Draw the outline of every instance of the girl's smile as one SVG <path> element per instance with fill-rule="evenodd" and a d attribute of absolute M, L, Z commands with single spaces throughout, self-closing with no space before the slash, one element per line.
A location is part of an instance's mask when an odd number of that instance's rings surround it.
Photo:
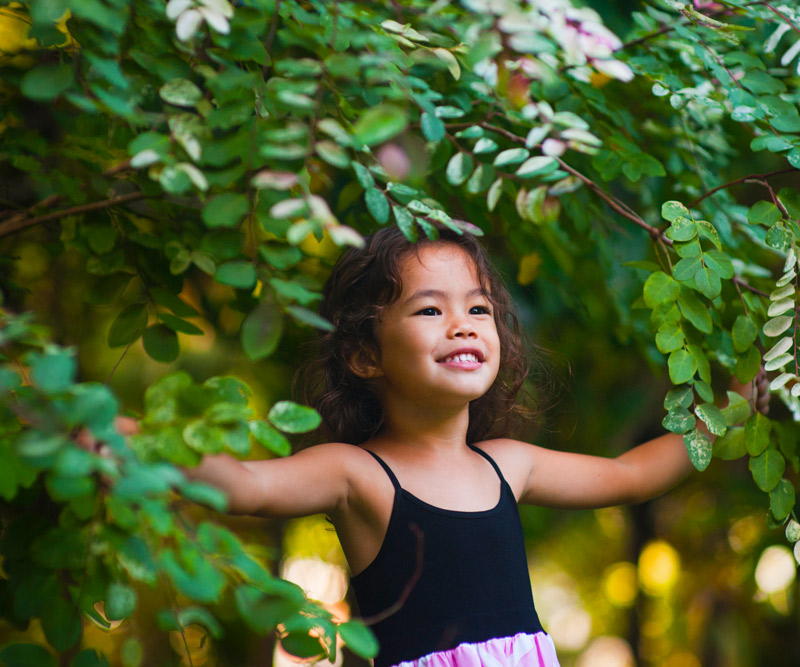
<path fill-rule="evenodd" d="M 380 351 L 375 374 L 385 402 L 397 399 L 426 406 L 463 404 L 480 397 L 490 388 L 498 373 L 500 353 L 499 339 L 492 311 L 492 304 L 481 282 L 474 262 L 464 250 L 453 244 L 429 244 L 406 256 L 401 265 L 402 291 L 398 300 L 383 312 L 376 330 Z"/>

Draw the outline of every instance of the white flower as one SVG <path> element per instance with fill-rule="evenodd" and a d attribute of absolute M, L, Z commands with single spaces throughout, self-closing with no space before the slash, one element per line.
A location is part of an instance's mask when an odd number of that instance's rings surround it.
<path fill-rule="evenodd" d="M 215 31 L 227 35 L 230 31 L 229 19 L 233 17 L 233 8 L 227 0 L 170 0 L 166 7 L 166 14 L 168 18 L 176 21 L 176 34 L 179 40 L 187 41 L 193 37 L 204 20 Z"/>

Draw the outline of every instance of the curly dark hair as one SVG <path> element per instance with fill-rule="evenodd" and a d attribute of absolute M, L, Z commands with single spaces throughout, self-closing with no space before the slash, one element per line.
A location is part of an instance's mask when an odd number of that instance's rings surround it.
<path fill-rule="evenodd" d="M 316 409 L 322 417 L 321 435 L 325 440 L 359 444 L 379 433 L 383 422 L 383 410 L 374 384 L 356 375 L 351 368 L 351 360 L 356 357 L 380 359 L 375 327 L 382 311 L 399 299 L 402 290 L 401 265 L 403 259 L 426 245 L 448 243 L 462 248 L 475 262 L 481 285 L 492 304 L 501 348 L 500 369 L 496 379 L 485 395 L 470 402 L 467 439 L 470 443 L 515 433 L 531 412 L 517 399 L 529 372 L 529 365 L 509 292 L 476 237 L 468 233 L 460 234 L 442 227 L 436 240 L 423 239 L 416 243 L 409 242 L 396 227 L 382 229 L 367 238 L 363 247 L 348 249 L 337 261 L 324 287 L 319 313 L 334 325 L 334 330 L 320 333 L 318 356 L 301 371 L 305 401 Z"/>

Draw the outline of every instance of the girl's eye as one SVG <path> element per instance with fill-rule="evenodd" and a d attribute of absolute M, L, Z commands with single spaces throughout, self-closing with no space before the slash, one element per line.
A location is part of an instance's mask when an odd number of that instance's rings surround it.
<path fill-rule="evenodd" d="M 491 311 L 488 307 L 482 306 L 475 306 L 470 309 L 470 314 L 487 315 L 491 315 Z"/>
<path fill-rule="evenodd" d="M 433 307 L 428 307 L 420 310 L 417 314 L 427 316 L 433 316 L 440 315 L 441 311 L 437 308 Z"/>

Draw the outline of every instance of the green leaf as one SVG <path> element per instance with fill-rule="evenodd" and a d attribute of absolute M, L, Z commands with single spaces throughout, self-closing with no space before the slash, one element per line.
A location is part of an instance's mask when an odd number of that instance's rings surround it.
<path fill-rule="evenodd" d="M 178 622 L 181 627 L 185 627 L 189 625 L 196 624 L 203 626 L 208 630 L 212 638 L 218 639 L 223 636 L 223 629 L 216 617 L 207 609 L 201 607 L 194 606 L 181 609 L 178 613 Z"/>
<path fill-rule="evenodd" d="M 662 424 L 666 430 L 678 434 L 684 434 L 695 427 L 696 421 L 689 411 L 681 407 L 670 410 L 663 420 Z"/>
<path fill-rule="evenodd" d="M 43 355 L 35 355 L 30 362 L 31 378 L 45 393 L 58 393 L 68 388 L 73 382 L 76 369 L 76 361 L 71 351 L 53 347 Z"/>
<path fill-rule="evenodd" d="M 0 659 L 5 667 L 56 667 L 56 660 L 49 651 L 39 644 L 25 643 L 13 643 L 7 645 L 0 650 Z"/>
<path fill-rule="evenodd" d="M 405 207 L 392 205 L 392 210 L 398 227 L 407 239 L 413 243 L 417 241 L 417 229 L 415 225 L 415 219 L 412 213 Z"/>
<path fill-rule="evenodd" d="M 708 311 L 708 307 L 693 294 L 684 290 L 678 298 L 678 308 L 680 308 L 681 315 L 691 322 L 697 330 L 706 333 L 711 333 L 713 326 L 711 319 L 711 315 Z"/>
<path fill-rule="evenodd" d="M 95 649 L 85 649 L 76 655 L 70 664 L 70 667 L 109 667 L 108 659 L 99 651 Z"/>
<path fill-rule="evenodd" d="M 695 413 L 706 425 L 710 433 L 719 436 L 723 436 L 727 429 L 725 418 L 720 409 L 712 403 L 704 403 L 696 407 Z"/>
<path fill-rule="evenodd" d="M 710 402 L 714 401 L 714 394 L 711 386 L 702 380 L 696 379 L 693 384 L 694 390 L 703 401 Z M 689 352 L 694 355 L 693 349 L 696 349 L 696 346 L 689 346 Z M 700 366 L 701 361 L 698 361 L 698 366 Z"/>
<path fill-rule="evenodd" d="M 664 219 L 670 222 L 674 222 L 679 217 L 691 218 L 691 215 L 689 211 L 681 202 L 675 201 L 668 201 L 662 204 L 661 214 Z"/>
<path fill-rule="evenodd" d="M 725 419 L 725 422 L 729 427 L 743 422 L 750 417 L 752 410 L 749 401 L 738 393 L 733 391 L 728 391 L 728 405 L 721 411 Z"/>
<path fill-rule="evenodd" d="M 756 346 L 751 346 L 748 350 L 738 357 L 736 361 L 735 371 L 735 375 L 739 383 L 746 384 L 752 381 L 758 373 L 761 366 L 761 356 L 760 352 Z"/>
<path fill-rule="evenodd" d="M 692 240 L 698 235 L 698 227 L 693 219 L 686 217 L 677 217 L 666 231 L 666 236 L 674 241 L 685 242 Z"/>
<path fill-rule="evenodd" d="M 692 280 L 697 271 L 701 268 L 702 263 L 700 257 L 687 257 L 680 260 L 673 268 L 673 277 L 678 280 L 682 281 Z"/>
<path fill-rule="evenodd" d="M 519 148 L 514 148 L 501 151 L 494 159 L 494 166 L 500 167 L 512 164 L 517 164 L 526 161 L 530 156 L 530 151 L 521 147 Z"/>
<path fill-rule="evenodd" d="M 227 496 L 224 492 L 217 488 L 208 484 L 197 481 L 188 481 L 180 486 L 181 495 L 194 502 L 208 506 L 217 511 L 222 512 L 226 511 L 229 505 Z"/>
<path fill-rule="evenodd" d="M 190 107 L 196 105 L 203 97 L 202 91 L 190 80 L 182 78 L 177 78 L 163 84 L 159 90 L 160 97 L 166 102 L 173 105 Z"/>
<path fill-rule="evenodd" d="M 220 453 L 223 449 L 225 441 L 225 432 L 223 428 L 219 426 L 210 424 L 202 419 L 197 419 L 188 423 L 183 430 L 182 434 L 185 441 L 191 448 L 203 454 L 213 454 Z"/>
<path fill-rule="evenodd" d="M 357 120 L 354 128 L 355 138 L 358 143 L 369 146 L 385 142 L 403 131 L 407 127 L 408 120 L 406 113 L 402 108 L 391 104 L 383 104 L 370 108 Z"/>
<path fill-rule="evenodd" d="M 203 330 L 191 323 L 183 319 L 167 313 L 160 312 L 158 315 L 158 319 L 165 325 L 175 332 L 184 333 L 188 335 L 203 335 Z"/>
<path fill-rule="evenodd" d="M 367 627 L 358 621 L 348 621 L 337 626 L 337 631 L 349 649 L 361 657 L 367 659 L 373 658 L 377 655 L 379 647 L 378 643 L 373 634 Z"/>
<path fill-rule="evenodd" d="M 311 431 L 319 426 L 321 419 L 318 413 L 314 410 L 306 406 L 299 405 L 290 401 L 279 401 L 273 405 L 268 414 L 269 421 L 276 427 L 282 431 L 289 433 L 301 433 Z"/>
<path fill-rule="evenodd" d="M 324 331 L 334 331 L 334 326 L 329 321 L 323 318 L 316 313 L 306 308 L 299 306 L 292 305 L 286 307 L 286 311 L 296 320 L 300 322 Z"/>
<path fill-rule="evenodd" d="M 255 286 L 257 277 L 255 267 L 252 262 L 242 261 L 230 261 L 220 265 L 217 269 L 214 277 L 217 282 L 237 288 L 244 289 L 249 289 Z"/>
<path fill-rule="evenodd" d="M 744 427 L 732 427 L 727 430 L 724 436 L 717 438 L 713 444 L 713 455 L 718 458 L 724 460 L 735 460 L 741 458 L 746 454 Z"/>
<path fill-rule="evenodd" d="M 708 266 L 701 266 L 696 273 L 694 277 L 696 285 L 699 291 L 704 294 L 707 298 L 712 299 L 719 295 L 721 290 L 721 285 L 720 276 Z"/>
<path fill-rule="evenodd" d="M 729 279 L 733 277 L 734 273 L 733 265 L 729 257 L 725 254 L 717 250 L 710 250 L 704 254 L 703 260 L 708 267 L 719 275 L 723 279 Z"/>
<path fill-rule="evenodd" d="M 790 514 L 794 508 L 795 502 L 795 490 L 793 485 L 788 479 L 781 479 L 777 486 L 769 493 L 771 510 L 775 519 L 779 521 L 785 520 Z"/>
<path fill-rule="evenodd" d="M 694 357 L 688 351 L 681 349 L 671 353 L 668 360 L 669 373 L 672 384 L 682 384 L 687 382 L 692 379 L 697 369 L 697 363 Z"/>
<path fill-rule="evenodd" d="M 692 404 L 693 398 L 693 392 L 691 386 L 685 385 L 680 387 L 676 387 L 670 390 L 665 397 L 664 402 L 664 408 L 669 411 L 670 411 L 678 407 L 687 408 Z"/>
<path fill-rule="evenodd" d="M 442 120 L 432 113 L 425 112 L 421 114 L 421 127 L 424 137 L 431 142 L 439 142 L 445 135 L 445 126 Z"/>
<path fill-rule="evenodd" d="M 253 361 L 265 358 L 272 354 L 277 347 L 283 332 L 283 320 L 280 312 L 274 304 L 268 301 L 262 301 L 256 308 L 251 311 L 242 323 L 241 332 L 241 338 L 242 346 L 247 356 Z"/>
<path fill-rule="evenodd" d="M 179 357 L 180 348 L 177 335 L 172 329 L 162 324 L 148 326 L 142 335 L 144 348 L 148 355 L 156 361 L 163 363 L 170 363 Z"/>
<path fill-rule="evenodd" d="M 644 285 L 644 301 L 651 309 L 662 303 L 674 301 L 677 299 L 680 293 L 680 284 L 664 272 L 659 271 L 650 275 Z"/>
<path fill-rule="evenodd" d="M 706 469 L 710 463 L 712 456 L 712 443 L 702 431 L 695 429 L 684 435 L 683 439 L 686 446 L 689 457 L 693 465 L 697 470 L 702 471 Z"/>
<path fill-rule="evenodd" d="M 458 186 L 465 182 L 471 173 L 474 165 L 472 158 L 467 153 L 457 152 L 449 161 L 446 168 L 446 176 L 447 182 L 454 186 Z"/>
<path fill-rule="evenodd" d="M 208 200 L 205 205 L 202 212 L 202 219 L 209 228 L 226 227 L 235 227 L 242 219 L 249 210 L 249 202 L 245 195 L 237 193 L 223 193 Z"/>
<path fill-rule="evenodd" d="M 750 459 L 749 468 L 758 487 L 765 492 L 770 492 L 778 485 L 783 475 L 785 468 L 785 458 L 775 449 L 769 448 L 759 455 Z"/>
<path fill-rule="evenodd" d="M 124 584 L 114 582 L 109 585 L 104 608 L 106 617 L 112 620 L 120 620 L 131 616 L 136 608 L 138 596 L 134 589 Z"/>
<path fill-rule="evenodd" d="M 752 456 L 757 456 L 767 449 L 769 442 L 772 425 L 770 420 L 764 415 L 756 411 L 754 414 L 750 416 L 745 424 L 745 430 L 746 446 L 748 453 Z"/>
<path fill-rule="evenodd" d="M 656 336 L 656 344 L 660 352 L 667 354 L 682 347 L 685 339 L 683 332 L 676 322 L 666 322 L 660 326 Z"/>
<path fill-rule="evenodd" d="M 758 331 L 757 327 L 750 317 L 743 314 L 737 316 L 731 331 L 735 351 L 741 353 L 748 349 L 756 340 L 758 336 Z"/>
<path fill-rule="evenodd" d="M 130 304 L 123 309 L 114 320 L 110 328 L 108 336 L 108 345 L 111 347 L 117 347 L 129 344 L 141 336 L 147 324 L 148 317 L 145 304 Z"/>
<path fill-rule="evenodd" d="M 194 317 L 200 315 L 197 311 L 175 294 L 165 289 L 158 287 L 153 287 L 149 290 L 149 294 L 158 305 L 166 308 L 179 317 Z"/>
<path fill-rule="evenodd" d="M 552 156 L 534 156 L 524 161 L 516 171 L 516 175 L 521 178 L 531 178 L 535 176 L 548 174 L 554 171 L 558 168 L 558 162 Z"/>
<path fill-rule="evenodd" d="M 249 423 L 249 429 L 256 441 L 278 456 L 288 456 L 291 452 L 291 446 L 288 440 L 278 431 L 265 421 L 254 420 Z"/>
<path fill-rule="evenodd" d="M 74 70 L 72 66 L 65 64 L 61 65 L 56 64 L 52 65 L 40 65 L 29 70 L 25 73 L 20 82 L 20 91 L 27 97 L 38 102 L 47 102 L 52 100 L 70 87 L 74 80 Z"/>
<path fill-rule="evenodd" d="M 321 656 L 325 651 L 321 643 L 320 638 L 301 632 L 291 633 L 280 639 L 282 649 L 291 655 L 301 658 L 311 658 Z"/>
<path fill-rule="evenodd" d="M 487 193 L 487 210 L 493 212 L 497 204 L 502 193 L 503 179 L 498 177 L 490 187 Z"/>
<path fill-rule="evenodd" d="M 754 204 L 747 213 L 748 222 L 752 224 L 761 224 L 765 226 L 770 226 L 777 222 L 781 219 L 782 215 L 780 211 L 773 201 L 761 201 Z"/>
<path fill-rule="evenodd" d="M 65 652 L 74 646 L 80 638 L 81 632 L 81 618 L 77 609 L 61 596 L 57 596 L 44 605 L 41 614 L 42 629 L 49 643 L 59 652 Z"/>
<path fill-rule="evenodd" d="M 378 188 L 372 187 L 365 190 L 364 196 L 367 208 L 372 217 L 380 224 L 384 224 L 389 220 L 390 208 L 389 203 L 385 195 Z"/>

